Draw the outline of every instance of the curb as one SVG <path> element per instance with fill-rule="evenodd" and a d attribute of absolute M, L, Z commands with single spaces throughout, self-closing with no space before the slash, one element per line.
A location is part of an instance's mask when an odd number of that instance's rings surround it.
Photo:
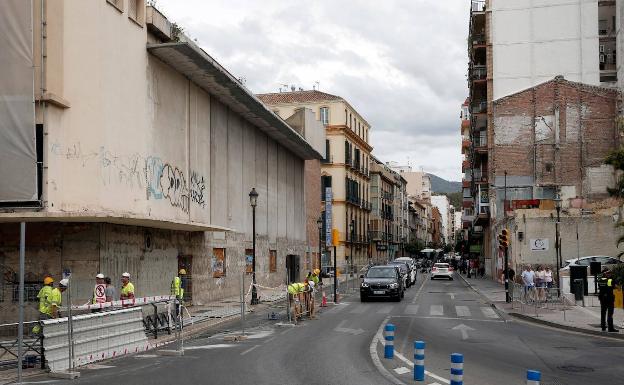
<path fill-rule="evenodd" d="M 518 313 L 506 313 L 515 318 L 525 321 L 546 326 L 555 328 L 574 332 L 593 336 L 597 336 L 605 338 L 610 338 L 624 340 L 624 334 L 618 333 L 611 333 L 593 330 L 572 326 L 565 325 L 550 321 L 544 320 L 530 316 Z"/>
<path fill-rule="evenodd" d="M 466 285 L 478 295 L 480 296 L 482 300 L 491 306 L 499 315 L 506 323 L 509 320 L 508 313 L 503 309 L 498 308 L 492 301 L 479 290 L 477 289 L 459 273 L 458 274 L 459 276 Z"/>

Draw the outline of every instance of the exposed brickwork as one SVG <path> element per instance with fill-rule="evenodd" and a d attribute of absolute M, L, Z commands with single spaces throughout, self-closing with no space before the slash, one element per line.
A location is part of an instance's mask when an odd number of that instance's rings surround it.
<path fill-rule="evenodd" d="M 577 194 L 591 198 L 583 189 L 583 181 L 586 176 L 588 168 L 600 166 L 608 153 L 617 147 L 618 143 L 615 124 L 617 113 L 618 93 L 612 90 L 570 82 L 559 78 L 495 101 L 493 107 L 493 137 L 490 160 L 493 177 L 502 176 L 505 170 L 512 176 L 533 176 L 536 185 L 560 185 L 575 186 Z M 555 123 L 558 118 L 559 142 L 557 145 Z"/>

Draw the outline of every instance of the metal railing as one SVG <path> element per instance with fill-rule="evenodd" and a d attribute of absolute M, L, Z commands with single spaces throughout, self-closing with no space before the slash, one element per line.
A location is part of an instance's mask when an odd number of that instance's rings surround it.
<path fill-rule="evenodd" d="M 23 368 L 35 367 L 39 364 L 42 370 L 45 368 L 45 361 L 41 335 L 34 333 L 33 328 L 40 323 L 37 321 L 24 322 L 23 358 L 22 365 Z M 0 370 L 4 370 L 17 368 L 18 362 L 18 354 L 17 350 L 18 346 L 18 323 L 9 323 L 0 325 Z"/>
<path fill-rule="evenodd" d="M 485 11 L 486 7 L 486 3 L 485 0 L 472 0 L 471 3 L 471 11 L 474 12 L 481 12 Z"/>

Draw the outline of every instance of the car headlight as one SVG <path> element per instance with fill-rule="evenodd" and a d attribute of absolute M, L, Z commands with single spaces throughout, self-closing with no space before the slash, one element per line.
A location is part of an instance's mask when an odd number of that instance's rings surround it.
<path fill-rule="evenodd" d="M 395 289 L 399 287 L 399 284 L 397 283 L 392 283 L 388 286 L 392 289 Z"/>
<path fill-rule="evenodd" d="M 362 282 L 361 285 L 361 287 L 365 288 L 369 287 L 369 283 L 366 282 Z"/>

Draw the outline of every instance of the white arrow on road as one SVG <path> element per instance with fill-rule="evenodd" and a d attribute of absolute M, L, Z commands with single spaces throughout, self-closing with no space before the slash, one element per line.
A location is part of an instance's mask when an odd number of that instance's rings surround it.
<path fill-rule="evenodd" d="M 351 334 L 354 335 L 358 335 L 364 332 L 364 330 L 360 328 L 356 329 L 348 328 L 342 326 L 348 321 L 344 320 L 334 329 L 334 331 Z"/>
<path fill-rule="evenodd" d="M 465 340 L 469 338 L 468 333 L 468 331 L 472 331 L 476 330 L 464 324 L 460 324 L 455 327 L 452 328 L 452 330 L 460 330 L 462 336 L 462 340 Z"/>
<path fill-rule="evenodd" d="M 454 300 L 455 298 L 455 293 L 447 293 L 450 297 L 451 300 Z"/>

